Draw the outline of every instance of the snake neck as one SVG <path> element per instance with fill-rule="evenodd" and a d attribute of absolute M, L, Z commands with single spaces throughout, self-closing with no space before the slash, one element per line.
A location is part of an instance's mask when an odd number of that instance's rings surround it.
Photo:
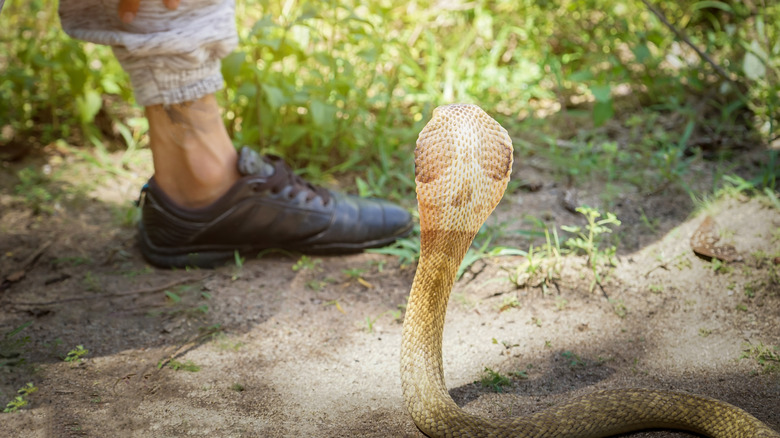
<path fill-rule="evenodd" d="M 458 408 L 448 394 L 443 376 L 442 353 L 442 336 L 447 305 L 458 268 L 473 238 L 475 233 L 455 231 L 423 230 L 421 234 L 421 252 L 417 270 L 412 285 L 404 322 L 401 358 L 401 373 L 403 393 L 407 408 L 419 426 L 418 419 L 433 418 L 429 414 L 431 410 L 439 412 L 456 412 Z"/>

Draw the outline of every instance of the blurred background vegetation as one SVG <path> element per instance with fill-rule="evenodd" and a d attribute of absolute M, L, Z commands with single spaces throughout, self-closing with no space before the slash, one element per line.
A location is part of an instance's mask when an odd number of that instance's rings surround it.
<path fill-rule="evenodd" d="M 508 129 L 526 156 L 546 156 L 555 174 L 571 183 L 588 178 L 618 180 L 646 189 L 679 182 L 684 188 L 690 157 L 725 160 L 743 150 L 764 150 L 753 184 L 776 188 L 780 108 L 780 4 L 770 0 L 661 2 L 652 0 L 422 0 L 401 2 L 390 0 L 292 0 L 280 1 L 238 1 L 240 48 L 222 62 L 227 88 L 218 94 L 224 108 L 224 119 L 235 143 L 282 155 L 308 177 L 320 182 L 350 174 L 360 194 L 400 198 L 412 191 L 412 150 L 416 136 L 436 105 L 455 102 L 478 103 Z M 0 150 L 29 150 L 62 140 L 75 147 L 107 149 L 144 147 L 147 126 L 133 98 L 128 79 L 107 48 L 69 39 L 59 27 L 55 0 L 8 2 L 0 15 Z"/>

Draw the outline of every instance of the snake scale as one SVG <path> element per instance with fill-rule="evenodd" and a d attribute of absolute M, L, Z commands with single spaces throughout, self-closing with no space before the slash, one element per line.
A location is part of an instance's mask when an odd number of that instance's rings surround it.
<path fill-rule="evenodd" d="M 415 152 L 415 177 L 420 216 L 421 250 L 404 321 L 401 360 L 402 389 L 407 409 L 419 429 L 430 437 L 602 437 L 648 428 L 682 429 L 717 438 L 780 437 L 776 432 L 743 410 L 719 400 L 678 392 L 637 388 L 599 391 L 529 416 L 498 420 L 484 418 L 466 413 L 449 396 L 444 380 L 441 349 L 446 308 L 457 270 L 476 233 L 502 197 L 508 183 L 513 161 L 512 142 L 505 129 L 477 106 L 456 104 L 436 108 L 431 119 L 419 135 Z"/>

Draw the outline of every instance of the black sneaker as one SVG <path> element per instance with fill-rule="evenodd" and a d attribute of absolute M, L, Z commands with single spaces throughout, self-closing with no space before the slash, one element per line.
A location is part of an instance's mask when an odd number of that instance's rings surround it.
<path fill-rule="evenodd" d="M 238 169 L 243 176 L 227 193 L 207 207 L 192 209 L 179 207 L 159 188 L 153 178 L 143 187 L 139 201 L 143 211 L 139 227 L 139 241 L 142 254 L 150 263 L 162 267 L 196 267 L 209 268 L 234 260 L 234 252 L 252 256 L 262 250 L 274 248 L 312 254 L 338 254 L 358 252 L 364 249 L 384 246 L 409 233 L 412 227 L 411 215 L 401 207 L 383 200 L 346 195 L 315 186 L 298 176 L 279 158 L 263 157 L 246 147 L 241 150 Z"/>

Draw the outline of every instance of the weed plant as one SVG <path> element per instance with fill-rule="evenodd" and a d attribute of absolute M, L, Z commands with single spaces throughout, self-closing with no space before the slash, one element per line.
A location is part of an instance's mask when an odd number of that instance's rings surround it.
<path fill-rule="evenodd" d="M 505 387 L 511 386 L 512 382 L 511 378 L 491 369 L 487 367 L 483 370 L 483 374 L 479 380 L 475 382 L 482 387 L 499 393 L 503 392 Z"/>
<path fill-rule="evenodd" d="M 0 123 L 2 142 L 18 142 L 44 145 L 62 138 L 73 138 L 77 130 L 86 138 L 100 134 L 94 122 L 99 112 L 104 110 L 109 100 L 131 101 L 131 92 L 128 78 L 107 47 L 81 43 L 66 36 L 59 25 L 56 2 L 52 0 L 32 0 L 28 2 L 6 4 L 0 17 L 0 69 L 3 73 L 0 82 Z"/>
<path fill-rule="evenodd" d="M 77 345 L 76 347 L 68 352 L 63 359 L 66 362 L 72 363 L 81 361 L 83 357 L 87 355 L 89 351 L 82 346 L 84 345 Z"/>
<path fill-rule="evenodd" d="M 743 352 L 740 357 L 740 359 L 754 359 L 762 368 L 763 372 L 767 373 L 780 371 L 780 350 L 777 346 L 765 345 L 761 342 L 757 344 L 744 343 L 743 348 Z"/>
<path fill-rule="evenodd" d="M 591 291 L 598 284 L 602 284 L 601 267 L 607 265 L 612 267 L 615 263 L 616 246 L 600 247 L 605 234 L 611 233 L 611 226 L 619 226 L 621 223 L 613 213 L 607 212 L 603 219 L 599 219 L 603 214 L 590 207 L 577 207 L 577 211 L 584 215 L 587 221 L 586 227 L 572 226 L 563 226 L 562 229 L 574 235 L 564 242 L 574 254 L 580 252 L 586 254 L 588 264 L 593 274 L 593 280 L 590 287 Z"/>
<path fill-rule="evenodd" d="M 641 171 L 621 172 L 624 165 L 650 162 L 671 181 L 687 170 L 689 129 L 704 126 L 718 136 L 737 124 L 749 125 L 765 143 L 777 140 L 780 111 L 780 49 L 777 23 L 780 19 L 780 3 L 650 2 L 720 68 L 703 61 L 639 0 L 599 0 L 540 2 L 531 0 L 460 3 L 431 1 L 401 2 L 343 0 L 259 1 L 238 2 L 239 48 L 222 62 L 227 87 L 218 96 L 225 109 L 224 120 L 236 145 L 247 145 L 284 156 L 311 179 L 327 180 L 346 171 L 354 176 L 359 194 L 403 198 L 413 189 L 411 151 L 416 136 L 435 105 L 456 102 L 478 103 L 513 132 L 518 132 L 518 121 L 558 113 L 583 114 L 598 128 L 619 114 L 648 108 L 639 120 L 670 112 L 683 115 L 683 123 L 669 130 L 661 126 L 640 130 L 647 146 L 633 149 L 603 134 L 576 142 L 573 149 L 560 145 L 555 134 L 549 143 L 553 157 L 575 156 L 564 170 L 576 179 L 595 172 L 610 180 L 627 177 L 641 183 Z M 102 150 L 109 132 L 129 149 L 138 148 L 147 129 L 133 104 L 128 78 L 107 48 L 70 39 L 60 29 L 54 0 L 7 3 L 0 18 L 0 143 L 42 145 L 61 140 Z M 705 105 L 713 116 L 704 118 L 688 103 L 691 95 L 708 96 Z"/>
<path fill-rule="evenodd" d="M 560 240 L 556 228 L 552 227 L 552 231 L 541 221 L 535 220 L 537 228 L 543 228 L 543 234 L 545 238 L 545 242 L 540 248 L 536 248 L 531 244 L 527 253 L 525 262 L 517 266 L 514 270 L 509 273 L 509 281 L 517 287 L 531 286 L 535 287 L 540 286 L 544 294 L 547 294 L 549 286 L 553 285 L 560 277 L 560 273 L 562 268 L 562 262 Z M 531 231 L 523 233 L 530 235 L 542 234 Z"/>
<path fill-rule="evenodd" d="M 173 359 L 168 363 L 168 367 L 175 371 L 179 371 L 181 370 L 191 372 L 197 372 L 201 370 L 201 367 L 190 360 L 183 362 Z"/>
<path fill-rule="evenodd" d="M 9 367 L 25 364 L 25 360 L 22 356 L 25 347 L 30 341 L 30 337 L 26 336 L 20 335 L 26 328 L 32 325 L 32 321 L 28 321 L 6 333 L 0 339 L 0 372 Z"/>
<path fill-rule="evenodd" d="M 32 382 L 28 382 L 28 383 L 17 391 L 18 395 L 13 399 L 9 401 L 3 411 L 5 413 L 12 413 L 17 411 L 25 406 L 29 404 L 28 397 L 29 395 L 37 391 L 38 389 Z"/>

